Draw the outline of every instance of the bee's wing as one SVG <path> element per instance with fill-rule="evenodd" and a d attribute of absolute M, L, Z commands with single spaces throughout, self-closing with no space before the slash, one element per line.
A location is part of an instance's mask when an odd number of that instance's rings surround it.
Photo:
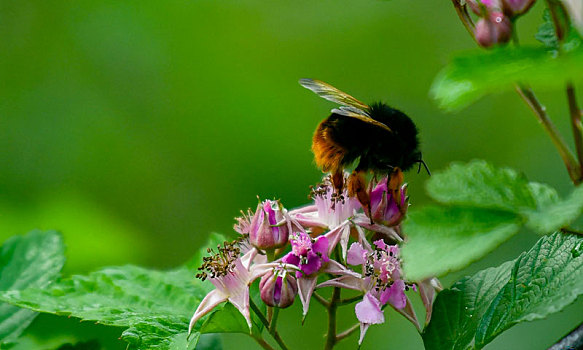
<path fill-rule="evenodd" d="M 378 121 L 373 119 L 365 112 L 357 108 L 352 107 L 348 106 L 343 106 L 332 110 L 332 113 L 343 115 L 349 117 L 355 118 L 365 122 L 382 128 L 392 133 L 392 130 L 386 125 Z"/>
<path fill-rule="evenodd" d="M 308 79 L 300 79 L 299 81 L 300 85 L 312 91 L 321 97 L 330 101 L 340 104 L 340 105 L 354 107 L 358 109 L 365 110 L 369 108 L 366 104 L 326 83 L 318 80 Z"/>

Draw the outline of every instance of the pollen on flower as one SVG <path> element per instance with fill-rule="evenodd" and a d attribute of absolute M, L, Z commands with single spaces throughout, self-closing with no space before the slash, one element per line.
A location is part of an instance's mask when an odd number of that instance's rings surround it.
<path fill-rule="evenodd" d="M 217 245 L 217 252 L 215 253 L 214 249 L 208 248 L 206 253 L 213 254 L 203 258 L 203 263 L 198 269 L 200 272 L 195 276 L 203 281 L 209 277 L 214 278 L 224 276 L 233 271 L 235 266 L 234 261 L 239 258 L 241 251 L 240 244 L 243 239 L 237 239 L 231 242 L 225 242 L 221 245 Z"/>
<path fill-rule="evenodd" d="M 313 200 L 324 199 L 322 200 L 327 200 L 329 195 L 331 201 L 333 204 L 339 202 L 343 204 L 345 203 L 344 188 L 345 187 L 343 184 L 343 189 L 338 194 L 334 189 L 332 183 L 331 175 L 327 175 L 329 176 L 324 177 L 322 182 L 315 187 L 310 185 L 310 193 L 309 198 Z"/>

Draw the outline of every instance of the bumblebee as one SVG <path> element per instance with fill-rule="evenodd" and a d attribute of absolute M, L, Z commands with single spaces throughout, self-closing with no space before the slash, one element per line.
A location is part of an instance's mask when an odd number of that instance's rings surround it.
<path fill-rule="evenodd" d="M 422 163 L 429 174 L 428 168 L 422 158 L 417 126 L 406 114 L 383 103 L 379 102 L 368 105 L 322 81 L 309 79 L 300 79 L 299 84 L 325 99 L 342 105 L 332 110 L 332 114 L 319 124 L 313 136 L 312 150 L 315 156 L 315 163 L 325 172 L 330 172 L 337 200 L 341 200 L 341 194 L 345 185 L 350 197 L 356 196 L 370 218 L 370 197 L 366 177 L 368 173 L 390 177 L 389 188 L 398 199 L 398 189 L 403 181 L 403 172 L 411 169 L 415 164 L 419 165 L 419 171 Z M 355 168 L 344 184 L 343 170 L 356 163 Z"/>

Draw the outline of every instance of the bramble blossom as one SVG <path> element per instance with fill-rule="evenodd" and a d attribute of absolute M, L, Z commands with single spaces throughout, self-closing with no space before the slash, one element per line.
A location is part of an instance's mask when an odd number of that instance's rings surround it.
<path fill-rule="evenodd" d="M 259 291 L 262 300 L 268 307 L 269 312 L 262 317 L 267 328 L 277 313 L 271 308 L 285 308 L 293 304 L 296 294 L 301 299 L 303 319 L 308 315 L 311 298 L 316 288 L 333 287 L 360 291 L 362 295 L 355 299 L 354 312 L 360 326 L 359 345 L 363 340 L 369 325 L 385 323 L 383 308 L 388 304 L 407 318 L 420 330 L 420 325 L 405 290 L 412 289 L 419 293 L 426 310 L 426 324 L 431 316 L 431 309 L 435 293 L 441 287 L 436 279 L 428 279 L 414 283 L 407 281 L 402 272 L 398 244 L 403 241 L 400 225 L 406 214 L 408 206 L 407 188 L 401 173 L 393 177 L 385 177 L 371 182 L 368 192 L 371 212 L 369 218 L 356 198 L 349 197 L 345 187 L 337 194 L 328 175 L 322 183 L 313 189 L 311 195 L 313 203 L 287 212 L 277 200 L 267 200 L 259 203 L 255 212 L 249 210 L 238 219 L 234 229 L 242 236 L 237 240 L 218 247 L 218 254 L 203 259 L 203 264 L 197 277 L 209 280 L 216 288 L 203 299 L 193 315 L 189 327 L 190 332 L 198 320 L 222 302 L 229 301 L 241 312 L 251 330 L 249 287 L 255 279 L 260 278 Z M 317 300 L 330 306 L 333 300 L 327 301 L 321 295 Z M 317 284 L 318 278 L 329 276 L 324 282 Z M 345 182 L 348 176 L 345 172 Z"/>

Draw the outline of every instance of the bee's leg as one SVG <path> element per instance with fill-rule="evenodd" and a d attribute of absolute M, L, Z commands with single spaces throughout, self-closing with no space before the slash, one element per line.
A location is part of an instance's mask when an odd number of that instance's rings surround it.
<path fill-rule="evenodd" d="M 367 190 L 367 185 L 364 171 L 357 168 L 350 176 L 348 179 L 348 193 L 350 197 L 356 196 L 366 213 L 370 219 L 371 224 L 375 224 L 372 219 L 371 209 L 370 198 L 369 194 Z"/>
<path fill-rule="evenodd" d="M 342 169 L 338 169 L 334 171 L 333 170 L 331 177 L 331 181 L 334 189 L 334 193 L 332 195 L 332 209 L 336 208 L 335 207 L 335 203 L 338 201 L 343 201 L 344 199 L 342 196 L 343 189 L 344 185 L 344 176 L 343 171 Z"/>
<path fill-rule="evenodd" d="M 392 172 L 389 176 L 388 190 L 391 191 L 392 195 L 396 202 L 400 212 L 404 213 L 405 209 L 402 204 L 403 200 L 401 197 L 401 193 L 400 189 L 404 181 L 404 175 L 400 168 L 395 167 Z"/>

